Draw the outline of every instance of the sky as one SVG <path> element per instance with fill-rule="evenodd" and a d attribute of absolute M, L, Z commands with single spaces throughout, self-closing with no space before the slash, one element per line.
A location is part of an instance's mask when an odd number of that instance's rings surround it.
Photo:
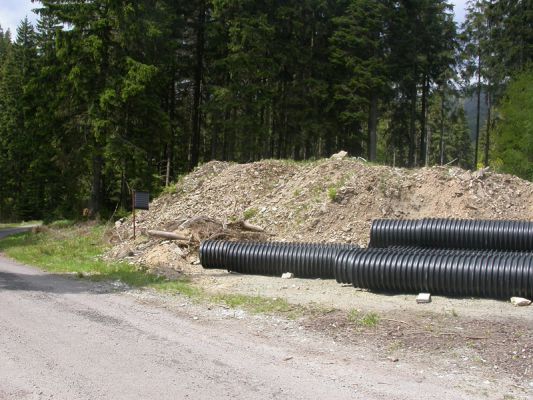
<path fill-rule="evenodd" d="M 10 29 L 14 37 L 16 33 L 16 28 L 21 20 L 27 15 L 31 23 L 35 23 L 37 17 L 31 10 L 39 6 L 39 4 L 33 3 L 29 0 L 0 0 L 0 24 L 4 30 Z"/>
<path fill-rule="evenodd" d="M 465 15 L 465 11 L 467 0 L 453 0 L 450 2 L 454 5 L 455 19 L 457 22 L 461 23 L 464 21 Z"/>
<path fill-rule="evenodd" d="M 39 6 L 39 4 L 33 3 L 29 0 L 0 0 L 0 24 L 5 31 L 8 27 L 12 31 L 13 37 L 16 32 L 16 28 L 21 20 L 27 15 L 31 22 L 35 23 L 37 17 L 31 10 Z M 455 18 L 457 22 L 463 22 L 465 13 L 464 9 L 467 0 L 451 0 L 451 3 L 455 5 Z"/>

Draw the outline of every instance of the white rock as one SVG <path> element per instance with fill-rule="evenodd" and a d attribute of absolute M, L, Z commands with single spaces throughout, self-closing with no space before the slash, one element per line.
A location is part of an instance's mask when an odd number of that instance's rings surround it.
<path fill-rule="evenodd" d="M 419 294 L 416 299 L 416 302 L 420 304 L 426 303 L 430 303 L 431 301 L 431 294 L 429 293 L 419 293 Z"/>
<path fill-rule="evenodd" d="M 283 273 L 281 277 L 283 279 L 292 279 L 294 276 L 294 274 L 289 272 L 285 273 Z"/>
<path fill-rule="evenodd" d="M 341 160 L 345 159 L 348 154 L 348 152 L 342 150 L 337 153 L 333 154 L 330 158 L 333 160 Z"/>
<path fill-rule="evenodd" d="M 348 153 L 345 151 L 341 151 L 337 153 L 332 155 L 330 158 L 334 160 L 342 160 L 347 157 Z"/>
<path fill-rule="evenodd" d="M 517 297 L 513 297 L 510 299 L 512 304 L 516 306 L 528 306 L 531 304 L 531 300 L 525 298 Z"/>

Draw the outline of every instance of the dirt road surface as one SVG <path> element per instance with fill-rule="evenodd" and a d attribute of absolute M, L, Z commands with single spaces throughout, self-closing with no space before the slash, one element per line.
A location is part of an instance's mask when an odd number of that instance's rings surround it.
<path fill-rule="evenodd" d="M 508 382 L 484 381 L 474 373 L 468 375 L 427 368 L 423 365 L 379 359 L 373 349 L 339 343 L 328 337 L 304 329 L 295 321 L 286 321 L 273 317 L 248 315 L 237 310 L 193 304 L 182 296 L 163 296 L 150 291 L 132 291 L 120 285 L 96 283 L 44 273 L 34 268 L 21 265 L 0 256 L 0 399 L 221 399 L 230 398 L 263 399 L 425 399 L 528 398 L 526 393 L 509 393 Z"/>
<path fill-rule="evenodd" d="M 0 239 L 1 239 L 7 236 L 16 234 L 26 232 L 32 229 L 32 226 L 27 226 L 29 227 L 12 228 L 6 229 L 0 229 Z"/>

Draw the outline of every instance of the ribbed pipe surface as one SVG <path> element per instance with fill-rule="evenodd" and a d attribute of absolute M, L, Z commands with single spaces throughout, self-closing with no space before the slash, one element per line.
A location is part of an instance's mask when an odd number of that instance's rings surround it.
<path fill-rule="evenodd" d="M 469 296 L 499 298 L 518 296 L 529 298 L 533 297 L 533 255 L 527 253 L 439 250 L 397 249 L 382 249 L 378 248 L 361 251 L 352 251 L 348 250 L 340 252 L 335 263 L 335 277 L 338 282 L 351 284 L 355 287 L 393 292 L 425 292 L 455 296 Z"/>
<path fill-rule="evenodd" d="M 201 243 L 200 250 L 200 262 L 205 269 L 224 269 L 245 274 L 280 276 L 284 273 L 291 272 L 297 277 L 330 279 L 334 279 L 334 264 L 336 257 L 340 251 L 358 249 L 356 245 L 340 244 L 301 243 L 269 242 L 241 242 L 214 240 L 208 240 Z"/>
<path fill-rule="evenodd" d="M 468 255 L 489 254 L 500 253 L 501 251 L 480 250 L 470 249 L 441 249 L 413 246 L 390 246 L 392 247 L 378 248 L 370 248 L 362 249 L 363 252 L 368 252 L 371 250 L 375 253 L 379 252 L 388 253 L 409 253 L 414 255 L 425 254 L 455 255 L 453 256 L 462 255 Z M 338 283 L 346 284 L 350 284 L 352 283 L 351 279 L 346 271 L 347 265 L 343 265 L 340 269 L 336 267 L 335 278 Z M 512 252 L 512 254 L 530 254 L 528 253 Z"/>
<path fill-rule="evenodd" d="M 504 250 L 525 251 L 533 251 L 533 222 L 525 221 L 468 220 L 451 219 L 392 220 L 378 219 L 373 221 L 370 237 L 370 247 L 409 246 L 418 246 L 448 248 Z"/>

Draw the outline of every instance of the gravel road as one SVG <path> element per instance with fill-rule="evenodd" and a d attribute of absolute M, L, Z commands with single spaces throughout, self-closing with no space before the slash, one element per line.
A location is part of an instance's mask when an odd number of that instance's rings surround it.
<path fill-rule="evenodd" d="M 265 399 L 411 399 L 415 398 L 436 399 L 487 398 L 486 393 L 475 389 L 480 382 L 469 383 L 454 376 L 445 374 L 439 376 L 402 363 L 376 359 L 371 349 L 349 347 L 300 329 L 296 323 L 263 316 L 247 316 L 235 311 L 192 304 L 180 296 L 161 296 L 149 291 L 130 291 L 108 284 L 100 284 L 44 273 L 34 268 L 21 265 L 0 256 L 0 399 L 224 399 L 228 398 Z"/>

